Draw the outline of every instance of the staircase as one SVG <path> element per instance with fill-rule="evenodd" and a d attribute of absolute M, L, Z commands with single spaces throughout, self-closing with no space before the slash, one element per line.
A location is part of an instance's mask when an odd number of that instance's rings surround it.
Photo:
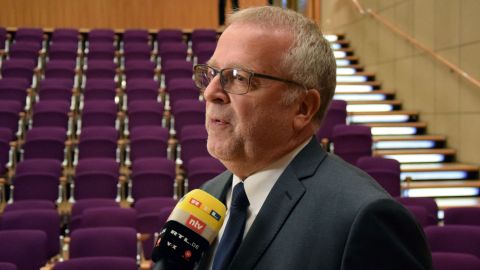
<path fill-rule="evenodd" d="M 337 61 L 337 86 L 334 99 L 342 99 L 347 101 L 347 122 L 351 125 L 363 124 L 371 127 L 373 138 L 373 155 L 396 159 L 401 163 L 401 178 L 402 196 L 409 197 L 434 197 L 441 209 L 458 206 L 480 206 L 480 182 L 479 174 L 480 166 L 456 162 L 456 149 L 446 148 L 446 136 L 428 133 L 427 123 L 421 121 L 419 111 L 413 110 L 403 110 L 401 100 L 396 99 L 394 90 L 382 89 L 382 84 L 376 78 L 375 74 L 366 71 L 352 49 L 348 40 L 342 35 L 326 35 L 331 44 Z"/>

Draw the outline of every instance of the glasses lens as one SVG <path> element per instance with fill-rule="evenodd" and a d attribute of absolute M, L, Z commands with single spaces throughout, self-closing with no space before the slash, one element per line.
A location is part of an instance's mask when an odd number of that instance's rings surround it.
<path fill-rule="evenodd" d="M 194 77 L 195 83 L 198 88 L 203 89 L 207 87 L 215 75 L 215 71 L 207 66 L 203 65 L 199 65 L 195 67 L 194 73 Z"/>
<path fill-rule="evenodd" d="M 221 82 L 223 86 L 225 91 L 235 94 L 244 94 L 248 92 L 249 88 L 250 81 L 252 74 L 249 72 L 241 69 L 229 68 L 223 70 L 221 76 Z"/>

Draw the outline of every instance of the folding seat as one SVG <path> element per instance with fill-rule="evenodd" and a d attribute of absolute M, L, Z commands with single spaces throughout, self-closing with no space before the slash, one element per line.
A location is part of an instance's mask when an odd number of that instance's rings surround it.
<path fill-rule="evenodd" d="M 204 43 L 216 43 L 217 41 L 217 33 L 215 29 L 203 29 L 197 28 L 192 31 L 191 37 L 192 49 L 194 54 L 198 53 L 197 52 L 198 45 Z"/>
<path fill-rule="evenodd" d="M 372 137 L 370 127 L 361 125 L 336 125 L 333 130 L 332 137 L 333 147 L 333 152 L 340 157 L 351 164 L 355 165 L 357 161 L 360 157 L 372 155 Z"/>
<path fill-rule="evenodd" d="M 159 89 L 159 83 L 153 79 L 149 78 L 139 78 L 133 79 L 127 81 L 125 101 L 124 102 L 124 106 L 134 101 L 143 100 L 158 101 L 161 99 L 159 95 L 160 94 Z M 127 106 L 123 109 L 127 110 Z"/>
<path fill-rule="evenodd" d="M 69 249 L 71 258 L 99 257 L 104 256 L 125 257 L 133 259 L 136 259 L 137 252 L 136 233 L 135 229 L 123 227 L 105 227 L 103 228 L 88 228 L 78 229 L 73 232 L 72 231 Z M 107 267 L 108 270 L 113 268 Z"/>
<path fill-rule="evenodd" d="M 106 158 L 86 158 L 78 161 L 78 165 L 76 166 L 73 184 L 71 188 L 73 195 L 72 201 L 94 198 L 120 199 L 120 195 L 117 190 L 119 181 L 119 164 L 114 159 Z"/>
<path fill-rule="evenodd" d="M 64 43 L 64 44 L 68 43 L 73 44 L 77 44 L 79 41 L 80 33 L 78 29 L 72 28 L 56 28 L 52 31 L 51 38 L 52 45 L 56 43 Z M 51 50 L 51 45 L 50 48 Z"/>
<path fill-rule="evenodd" d="M 216 159 L 210 156 L 206 157 L 198 157 L 192 158 L 186 166 L 188 169 L 186 173 L 186 179 L 184 183 L 185 187 L 184 191 L 192 190 L 200 187 L 202 184 L 218 175 L 226 170 L 223 164 Z"/>
<path fill-rule="evenodd" d="M 169 84 L 169 88 L 167 90 L 169 105 L 170 106 L 180 100 L 186 99 L 195 100 L 199 100 L 200 95 L 200 91 L 195 85 L 194 81 L 190 78 L 178 78 L 170 80 Z"/>
<path fill-rule="evenodd" d="M 138 268 L 135 260 L 130 258 L 102 256 L 103 257 L 91 257 L 75 258 L 63 261 L 58 263 L 54 265 L 53 270 L 100 270 L 104 269 L 127 270 L 137 270 Z"/>
<path fill-rule="evenodd" d="M 38 230 L 0 230 L 0 254 L 0 261 L 14 264 L 18 270 L 29 270 L 42 268 L 47 262 L 47 236 L 45 232 Z"/>
<path fill-rule="evenodd" d="M 88 49 L 86 49 L 86 57 L 88 61 L 95 60 L 105 60 L 112 61 L 116 62 L 116 47 L 111 43 L 90 43 L 88 47 Z"/>
<path fill-rule="evenodd" d="M 456 225 L 447 225 L 445 226 L 429 226 L 424 229 L 427 241 L 432 252 L 444 252 L 465 253 L 480 257 L 480 236 L 480 226 Z"/>
<path fill-rule="evenodd" d="M 10 158 L 10 143 L 12 140 L 14 132 L 8 128 L 0 127 L 0 178 L 4 176 L 7 171 L 7 163 L 9 162 Z M 1 186 L 0 189 L 1 191 Z M 1 193 L 0 196 L 2 195 Z"/>
<path fill-rule="evenodd" d="M 52 201 L 46 200 L 24 200 L 22 201 L 16 201 L 9 204 L 6 204 L 4 209 L 4 213 L 27 210 L 56 210 L 56 205 Z"/>
<path fill-rule="evenodd" d="M 58 100 L 44 100 L 37 103 L 33 106 L 33 112 L 32 117 L 30 121 L 30 127 L 60 127 L 66 129 L 69 135 L 72 130 L 72 120 L 70 114 L 70 109 L 71 105 L 70 102 Z"/>
<path fill-rule="evenodd" d="M 480 226 L 480 207 L 455 207 L 453 208 L 448 208 L 444 210 L 444 225 L 467 225 Z"/>
<path fill-rule="evenodd" d="M 109 43 L 113 44 L 116 40 L 116 36 L 115 32 L 111 29 L 99 28 L 95 29 L 91 29 L 88 33 L 88 41 L 90 44 L 93 43 Z"/>
<path fill-rule="evenodd" d="M 90 59 L 88 62 L 88 67 L 84 67 L 85 73 L 85 75 L 87 79 L 113 79 L 118 82 L 117 75 L 117 67 L 115 63 L 110 60 L 96 60 Z"/>
<path fill-rule="evenodd" d="M 12 182 L 13 186 L 13 196 L 9 197 L 14 199 L 12 201 L 27 200 L 48 200 L 54 202 L 61 199 L 60 181 L 60 177 L 62 173 L 62 165 L 60 161 L 52 159 L 29 159 L 19 162 L 16 167 L 15 174 Z"/>
<path fill-rule="evenodd" d="M 164 80 L 167 90 L 170 85 L 170 83 L 169 83 L 172 79 L 183 78 L 188 78 L 192 79 L 193 73 L 193 68 L 192 63 L 185 60 L 185 59 L 182 59 L 178 60 L 170 60 L 163 62 L 162 60 L 162 73 L 164 77 Z"/>
<path fill-rule="evenodd" d="M 23 111 L 22 106 L 19 102 L 15 101 L 7 100 L 0 100 L 0 128 L 6 128 L 12 131 L 12 136 L 13 134 L 12 140 L 14 140 L 17 135 L 21 135 L 23 128 L 20 124 L 23 120 L 21 116 L 21 112 Z"/>
<path fill-rule="evenodd" d="M 132 208 L 108 207 L 99 207 L 95 208 L 87 209 L 83 211 L 82 218 L 81 228 L 108 227 L 127 227 L 135 229 L 136 227 L 136 210 Z"/>
<path fill-rule="evenodd" d="M 5 78 L 0 80 L 0 100 L 8 100 L 15 101 L 20 103 L 22 107 L 30 108 L 31 102 L 29 94 L 30 92 L 28 83 L 25 79 L 19 78 Z"/>
<path fill-rule="evenodd" d="M 85 102 L 81 113 L 81 118 L 78 119 L 77 124 L 77 134 L 80 134 L 83 128 L 95 126 L 100 127 L 112 127 L 116 129 L 120 128 L 119 127 L 118 117 L 118 106 L 114 100 L 90 100 Z"/>
<path fill-rule="evenodd" d="M 161 59 L 162 66 L 166 61 L 171 60 L 177 59 L 178 60 L 186 60 L 187 58 L 187 45 L 183 42 L 166 42 L 159 44 L 159 46 L 158 53 Z"/>
<path fill-rule="evenodd" d="M 36 65 L 34 61 L 29 59 L 10 59 L 3 62 L 1 70 L 2 78 L 18 78 L 23 79 L 27 81 L 29 86 L 36 87 L 36 78 L 34 81 L 34 69 Z"/>
<path fill-rule="evenodd" d="M 204 125 L 185 125 L 180 132 L 181 135 L 179 139 L 180 148 L 177 150 L 177 154 L 180 158 L 176 163 L 183 164 L 186 171 L 189 171 L 189 163 L 193 158 L 200 157 L 210 157 L 207 148 L 207 139 L 208 135 Z"/>
<path fill-rule="evenodd" d="M 87 79 L 85 85 L 83 94 L 81 99 L 82 99 L 80 107 L 83 107 L 82 103 L 92 100 L 115 100 L 118 92 L 117 90 L 117 86 L 116 82 L 112 79 Z"/>
<path fill-rule="evenodd" d="M 175 163 L 171 160 L 164 158 L 152 157 L 154 158 L 143 158 L 135 160 L 132 164 L 132 169 L 131 178 L 129 184 L 129 192 L 128 201 L 136 201 L 143 198 L 152 197 L 174 197 L 174 190 L 176 173 L 175 168 Z"/>
<path fill-rule="evenodd" d="M 343 100 L 332 100 L 327 110 L 324 118 L 321 124 L 321 127 L 317 130 L 316 135 L 318 140 L 326 150 L 329 150 L 330 143 L 333 137 L 333 130 L 336 125 L 345 125 L 347 117 L 347 102 Z"/>
<path fill-rule="evenodd" d="M 433 266 L 435 270 L 475 270 L 480 269 L 480 259 L 477 257 L 470 254 L 459 253 L 447 252 L 432 252 L 432 258 Z"/>
<path fill-rule="evenodd" d="M 140 60 L 136 59 L 138 60 L 127 60 L 125 65 L 124 72 L 127 81 L 134 79 L 153 79 L 157 76 L 156 75 L 157 72 L 155 63 L 150 61 L 151 60 L 145 59 Z"/>
<path fill-rule="evenodd" d="M 139 126 L 131 129 L 129 139 L 129 144 L 127 150 L 128 164 L 142 158 L 156 157 L 160 157 L 165 158 L 169 156 L 169 134 L 168 129 L 163 127 L 157 126 Z"/>
<path fill-rule="evenodd" d="M 78 61 L 77 56 L 78 58 L 78 47 L 77 43 L 65 43 L 55 42 L 50 45 L 47 56 L 47 60 L 50 61 L 57 60 L 72 61 L 76 62 Z"/>
<path fill-rule="evenodd" d="M 150 260 L 153 248 L 155 244 L 159 230 L 164 226 L 169 216 L 174 208 L 173 204 L 172 206 L 163 207 L 159 212 L 151 213 L 144 213 L 137 216 L 137 232 L 144 235 L 142 246 L 145 259 Z M 149 199 L 158 199 L 156 198 L 146 198 Z"/>
<path fill-rule="evenodd" d="M 126 29 L 123 34 L 122 41 L 123 39 L 124 44 L 139 43 L 148 43 L 150 40 L 150 35 L 148 31 L 144 29 Z"/>
<path fill-rule="evenodd" d="M 356 165 L 361 169 L 366 172 L 380 184 L 391 196 L 395 197 L 400 196 L 400 188 L 401 180 L 400 175 L 401 171 L 400 168 L 400 164 L 397 160 L 380 157 L 360 157 L 357 161 Z"/>
<path fill-rule="evenodd" d="M 177 100 L 172 106 L 171 109 L 173 116 L 172 120 L 174 129 L 177 136 L 180 141 L 181 139 L 181 131 L 185 126 L 190 125 L 205 125 L 205 114 L 206 106 L 204 102 L 198 100 L 190 99 Z"/>
<path fill-rule="evenodd" d="M 38 94 L 36 100 L 37 102 L 41 101 L 52 100 L 59 100 L 65 102 L 70 102 L 73 106 L 76 104 L 76 98 L 74 95 L 74 91 L 73 87 L 74 81 L 70 79 L 47 78 L 41 81 L 37 90 Z M 71 110 L 74 110 L 74 107 L 72 107 Z"/>
<path fill-rule="evenodd" d="M 210 59 L 214 52 L 216 48 L 216 42 L 202 42 L 204 43 L 197 44 L 195 48 L 194 54 L 196 58 L 196 63 L 199 64 L 205 64 Z"/>
<path fill-rule="evenodd" d="M 8 54 L 10 59 L 26 59 L 34 61 L 35 61 L 36 64 L 40 55 L 41 45 L 40 43 L 32 42 L 16 42 L 10 46 Z"/>
<path fill-rule="evenodd" d="M 114 208 L 119 208 L 120 206 L 114 199 L 108 198 L 91 198 L 87 199 L 82 199 L 75 201 L 72 205 L 72 209 L 69 224 L 68 222 L 69 231 L 71 232 L 81 227 L 82 223 L 83 212 L 88 209 L 103 208 L 109 207 Z"/>
<path fill-rule="evenodd" d="M 15 42 L 34 42 L 40 44 L 44 41 L 44 37 L 43 30 L 40 28 L 35 28 L 21 27 L 21 28 L 16 29 L 14 38 Z"/>
<path fill-rule="evenodd" d="M 123 49 L 123 56 L 125 60 L 146 60 L 150 61 L 151 59 L 151 52 L 152 50 L 149 44 L 145 42 L 146 43 L 125 43 Z"/>
<path fill-rule="evenodd" d="M 58 79 L 73 80 L 74 82 L 73 87 L 79 87 L 79 79 L 77 70 L 75 60 L 53 60 L 46 63 L 44 71 L 44 78 L 51 79 Z"/>
<path fill-rule="evenodd" d="M 59 127 L 34 127 L 26 132 L 25 142 L 22 146 L 22 156 L 23 160 L 40 158 L 49 159 L 54 159 L 66 164 L 68 156 L 68 148 L 66 148 L 67 141 L 66 130 Z"/>
<path fill-rule="evenodd" d="M 405 206 L 420 206 L 426 209 L 428 218 L 427 219 L 427 225 L 437 225 L 438 223 L 438 206 L 436 202 L 433 198 L 409 197 L 396 197 L 396 200 Z"/>
<path fill-rule="evenodd" d="M 161 44 L 169 42 L 183 42 L 183 32 L 179 29 L 160 29 L 157 33 L 157 43 L 159 48 Z"/>
<path fill-rule="evenodd" d="M 151 126 L 164 126 L 163 122 L 164 118 L 163 117 L 163 104 L 159 102 L 151 100 L 137 100 L 128 103 L 128 117 L 126 120 L 126 128 L 125 132 L 127 132 L 135 127 L 148 125 Z"/>
<path fill-rule="evenodd" d="M 81 131 L 77 148 L 75 161 L 87 158 L 106 158 L 116 160 L 117 158 L 117 141 L 119 137 L 118 131 L 114 127 L 108 126 L 91 126 L 87 127 L 83 127 Z"/>
<path fill-rule="evenodd" d="M 1 230 L 39 230 L 45 232 L 47 236 L 47 257 L 52 258 L 60 253 L 60 228 L 61 226 L 59 213 L 54 209 L 32 209 L 28 210 L 24 210 L 10 211 L 2 215 Z"/>

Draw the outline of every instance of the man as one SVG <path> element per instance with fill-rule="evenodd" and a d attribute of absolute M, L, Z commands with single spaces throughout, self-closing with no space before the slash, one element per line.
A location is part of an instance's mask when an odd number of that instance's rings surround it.
<path fill-rule="evenodd" d="M 421 229 L 406 210 L 395 202 L 375 181 L 362 172 L 321 148 L 314 135 L 333 95 L 335 87 L 335 60 L 328 43 L 314 23 L 295 12 L 273 7 L 261 7 L 242 10 L 231 16 L 208 65 L 196 65 L 195 70 L 196 85 L 203 89 L 206 102 L 206 127 L 208 131 L 207 147 L 211 155 L 220 160 L 228 170 L 205 184 L 204 189 L 224 202 L 230 210 L 216 244 L 199 264 L 198 269 L 293 269 L 350 270 L 355 269 L 378 270 L 397 269 L 402 270 L 431 269 L 431 257 Z M 237 216 L 237 204 L 231 206 L 232 196 L 240 197 L 247 213 Z M 240 228 L 240 241 L 236 246 L 232 244 L 236 238 L 230 235 L 236 225 Z"/>

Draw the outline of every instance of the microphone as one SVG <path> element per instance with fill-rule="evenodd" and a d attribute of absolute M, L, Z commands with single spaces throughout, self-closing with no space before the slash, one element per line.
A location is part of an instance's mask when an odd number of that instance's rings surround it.
<path fill-rule="evenodd" d="M 152 252 L 152 260 L 156 263 L 153 269 L 158 270 L 170 270 L 193 269 L 202 256 L 203 252 L 207 250 L 216 237 L 223 223 L 225 217 L 226 209 L 225 205 L 211 195 L 204 191 L 199 189 L 195 189 L 187 193 L 176 205 L 159 234 Z"/>

